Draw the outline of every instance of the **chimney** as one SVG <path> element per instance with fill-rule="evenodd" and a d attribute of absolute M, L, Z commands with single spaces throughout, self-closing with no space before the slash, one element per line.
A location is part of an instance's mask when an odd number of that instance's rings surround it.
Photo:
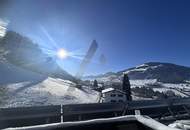
<path fill-rule="evenodd" d="M 132 101 L 131 92 L 131 84 L 130 86 L 129 78 L 127 74 L 124 74 L 123 79 L 122 88 L 123 90 L 126 94 L 126 101 Z"/>

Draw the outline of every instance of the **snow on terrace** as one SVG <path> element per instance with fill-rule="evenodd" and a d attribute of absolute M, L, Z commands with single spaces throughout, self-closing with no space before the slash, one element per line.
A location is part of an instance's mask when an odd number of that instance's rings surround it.
<path fill-rule="evenodd" d="M 21 82 L 18 86 L 18 84 L 14 84 L 10 85 L 7 86 L 9 90 L 9 97 L 6 103 L 2 106 L 0 107 L 16 107 L 29 106 L 48 105 L 68 104 L 87 103 L 93 103 L 98 101 L 98 92 L 95 91 L 87 88 L 88 87 L 84 87 L 84 91 L 77 88 L 72 89 L 72 91 L 68 91 L 69 85 L 67 81 L 59 79 L 49 78 L 33 86 L 31 86 L 21 91 L 16 92 L 16 90 L 25 85 L 27 83 L 23 83 L 23 86 Z"/>

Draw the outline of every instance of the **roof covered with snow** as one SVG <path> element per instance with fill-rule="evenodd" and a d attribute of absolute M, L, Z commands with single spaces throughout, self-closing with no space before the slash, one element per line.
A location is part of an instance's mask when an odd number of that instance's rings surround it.
<path fill-rule="evenodd" d="M 102 89 L 102 93 L 106 93 L 114 91 L 116 91 L 120 93 L 124 94 L 126 93 L 121 90 L 113 88 L 108 88 L 103 90 Z"/>
<path fill-rule="evenodd" d="M 108 92 L 116 90 L 113 88 L 108 88 L 103 90 L 102 89 L 102 93 L 107 93 Z"/>

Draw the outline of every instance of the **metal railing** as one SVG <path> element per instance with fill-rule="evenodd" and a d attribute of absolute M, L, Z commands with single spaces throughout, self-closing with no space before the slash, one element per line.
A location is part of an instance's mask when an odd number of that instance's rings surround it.
<path fill-rule="evenodd" d="M 190 114 L 190 98 L 184 98 L 182 99 L 178 99 L 158 100 L 138 101 L 134 101 L 123 103 L 103 103 L 85 104 L 63 105 L 47 106 L 29 107 L 7 108 L 0 108 L 0 128 L 14 127 L 27 126 L 44 124 L 69 121 L 86 120 L 90 119 L 111 117 L 123 115 L 133 115 L 135 114 L 135 110 L 139 110 L 142 115 L 147 115 L 154 118 L 160 118 L 164 116 L 168 116 L 182 114 Z"/>

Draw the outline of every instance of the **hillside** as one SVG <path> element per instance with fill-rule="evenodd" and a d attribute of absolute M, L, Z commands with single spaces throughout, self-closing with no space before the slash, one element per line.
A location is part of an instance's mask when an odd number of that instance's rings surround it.
<path fill-rule="evenodd" d="M 0 107 L 18 107 L 46 105 L 70 104 L 85 103 L 89 103 L 98 102 L 99 96 L 98 92 L 97 92 L 93 90 L 89 89 L 89 87 L 83 86 L 82 89 L 75 88 L 76 84 L 70 80 L 68 80 L 52 77 L 39 73 L 31 71 L 27 69 L 24 69 L 9 63 L 5 63 L 1 64 L 0 65 L 0 74 L 1 72 L 0 79 Z"/>
<path fill-rule="evenodd" d="M 88 87 L 83 86 L 83 90 L 76 88 L 71 87 L 75 84 L 70 81 L 61 79 L 50 78 L 50 77 L 45 79 L 37 82 L 23 82 L 11 84 L 8 84 L 0 87 L 6 89 L 6 95 L 0 98 L 4 100 L 0 103 L 0 107 L 21 107 L 32 106 L 51 105 L 68 104 L 89 103 L 93 103 L 98 102 L 99 96 L 97 92 L 88 88 Z"/>
<path fill-rule="evenodd" d="M 67 104 L 86 103 L 95 102 L 99 99 L 97 91 L 92 90 L 85 86 L 82 87 L 82 89 L 75 88 L 76 84 L 75 83 L 76 79 L 71 75 L 62 69 L 57 65 L 56 60 L 43 53 L 37 44 L 33 43 L 30 39 L 19 34 L 15 32 L 9 31 L 0 41 L 0 102 L 0 107 L 18 107 L 29 106 L 48 105 Z"/>
<path fill-rule="evenodd" d="M 121 89 L 121 85 L 123 76 L 123 73 L 127 73 L 130 79 L 130 83 L 132 88 L 133 98 L 134 99 L 140 100 L 144 98 L 148 99 L 157 98 L 165 98 L 165 96 L 174 97 L 189 97 L 190 95 L 190 68 L 178 65 L 168 63 L 148 62 L 150 63 L 145 63 L 136 67 L 135 67 L 117 72 L 108 72 L 108 73 L 95 76 L 87 76 L 82 79 L 87 80 L 92 80 L 96 79 L 99 83 L 104 83 L 105 88 L 106 87 L 114 87 L 120 89 Z"/>
<path fill-rule="evenodd" d="M 39 73 L 46 76 L 50 76 L 52 77 L 65 79 L 74 81 L 76 79 L 75 78 L 59 67 L 54 59 L 43 53 L 37 44 L 33 43 L 30 39 L 21 35 L 17 33 L 12 31 L 8 31 L 4 37 L 0 40 L 0 55 L 1 63 L 0 63 L 2 66 L 6 66 L 7 65 L 2 65 L 8 63 L 18 67 L 21 68 L 31 71 Z M 2 71 L 6 70 L 7 69 L 2 69 Z"/>
<path fill-rule="evenodd" d="M 131 68 L 117 72 L 109 72 L 105 74 L 94 76 L 87 76 L 83 78 L 86 79 L 97 79 L 105 81 L 120 81 L 122 78 L 123 73 L 127 73 L 130 79 L 133 80 L 143 80 L 147 79 L 147 80 L 151 79 L 155 79 L 160 82 L 167 83 L 183 83 L 189 80 L 190 80 L 190 67 L 187 67 L 168 63 L 150 62 L 149 63 L 145 63 L 141 65 Z"/>

